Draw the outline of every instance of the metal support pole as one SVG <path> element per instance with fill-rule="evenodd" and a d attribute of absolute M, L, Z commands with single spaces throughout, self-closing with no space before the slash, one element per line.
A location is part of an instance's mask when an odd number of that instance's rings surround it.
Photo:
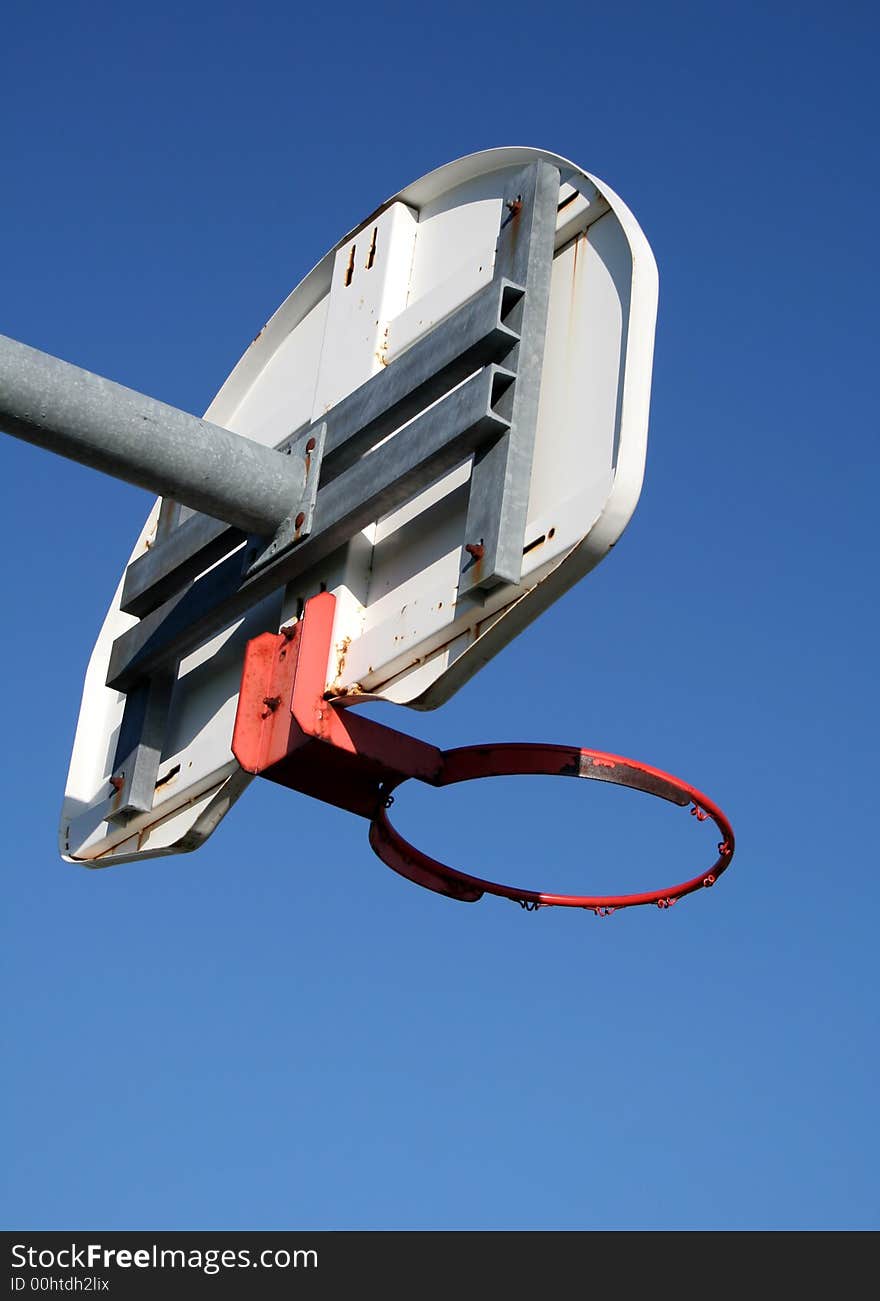
<path fill-rule="evenodd" d="M 4 336 L 0 335 L 0 428 L 17 437 L 212 516 L 247 532 L 271 537 L 296 505 L 303 488 L 301 468 L 281 453 Z"/>

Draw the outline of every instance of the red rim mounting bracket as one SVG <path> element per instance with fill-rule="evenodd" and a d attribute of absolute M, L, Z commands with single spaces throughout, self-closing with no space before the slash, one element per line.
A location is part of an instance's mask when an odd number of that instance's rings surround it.
<path fill-rule="evenodd" d="M 369 819 L 369 842 L 379 858 L 396 872 L 419 885 L 459 901 L 474 902 L 487 893 L 510 899 L 530 911 L 549 906 L 576 907 L 604 916 L 623 908 L 652 904 L 666 910 L 684 896 L 713 885 L 730 864 L 734 851 L 734 833 L 724 813 L 700 791 L 660 770 L 620 756 L 578 747 L 524 743 L 472 746 L 444 751 L 355 713 L 340 699 L 325 698 L 336 598 L 324 592 L 308 601 L 300 621 L 278 634 L 265 633 L 247 646 L 232 747 L 236 760 L 247 771 Z M 647 892 L 616 895 L 569 895 L 525 889 L 485 880 L 442 863 L 409 844 L 392 825 L 387 814 L 396 788 L 412 777 L 437 787 L 486 777 L 535 774 L 573 777 L 611 782 L 650 794 L 690 809 L 698 821 L 712 819 L 720 834 L 717 859 L 709 869 L 677 885 Z"/>

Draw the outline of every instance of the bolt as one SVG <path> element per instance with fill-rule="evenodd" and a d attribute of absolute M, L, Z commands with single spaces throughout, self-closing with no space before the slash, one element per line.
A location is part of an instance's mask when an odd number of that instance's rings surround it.
<path fill-rule="evenodd" d="M 307 442 L 305 452 L 310 453 L 315 450 L 316 446 L 316 438 L 310 438 Z"/>
<path fill-rule="evenodd" d="M 305 515 L 303 512 L 299 512 L 296 516 L 294 522 L 295 527 L 297 530 L 301 529 L 305 521 Z"/>
<path fill-rule="evenodd" d="M 482 544 L 466 544 L 465 551 L 475 559 L 479 560 L 483 559 L 486 550 Z"/>

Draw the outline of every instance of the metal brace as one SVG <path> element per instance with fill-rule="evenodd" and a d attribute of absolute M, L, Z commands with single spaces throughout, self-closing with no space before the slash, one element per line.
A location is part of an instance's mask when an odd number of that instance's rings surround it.
<path fill-rule="evenodd" d="M 520 580 L 549 298 L 560 175 L 556 167 L 539 160 L 510 178 L 505 191 L 492 281 L 382 371 L 332 408 L 321 421 L 298 431 L 277 448 L 294 459 L 303 490 L 272 538 L 248 535 L 216 518 L 195 513 L 127 568 L 120 608 L 139 617 L 139 622 L 115 641 L 106 684 L 128 695 L 114 766 L 114 779 L 120 779 L 114 819 L 151 808 L 179 658 L 351 538 L 359 529 L 392 510 L 472 455 L 473 462 L 459 592 L 476 592 Z M 402 437 L 387 437 L 406 423 Z"/>

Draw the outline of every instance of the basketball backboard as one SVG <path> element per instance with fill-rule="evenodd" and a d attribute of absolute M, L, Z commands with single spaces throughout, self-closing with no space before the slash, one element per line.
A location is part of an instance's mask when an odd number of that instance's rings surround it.
<path fill-rule="evenodd" d="M 307 491 L 285 537 L 257 540 L 167 501 L 156 501 L 118 586 L 89 663 L 62 814 L 60 841 L 63 857 L 95 867 L 194 848 L 208 836 L 251 780 L 232 756 L 231 744 L 245 644 L 252 636 L 296 622 L 308 598 L 324 590 L 337 597 L 326 690 L 354 701 L 384 700 L 422 710 L 437 707 L 545 608 L 600 561 L 622 534 L 638 500 L 644 470 L 658 277 L 650 248 L 628 208 L 602 183 L 555 154 L 510 147 L 473 155 L 434 171 L 398 193 L 334 246 L 291 294 L 250 346 L 205 414 L 211 422 L 301 458 Z"/>

